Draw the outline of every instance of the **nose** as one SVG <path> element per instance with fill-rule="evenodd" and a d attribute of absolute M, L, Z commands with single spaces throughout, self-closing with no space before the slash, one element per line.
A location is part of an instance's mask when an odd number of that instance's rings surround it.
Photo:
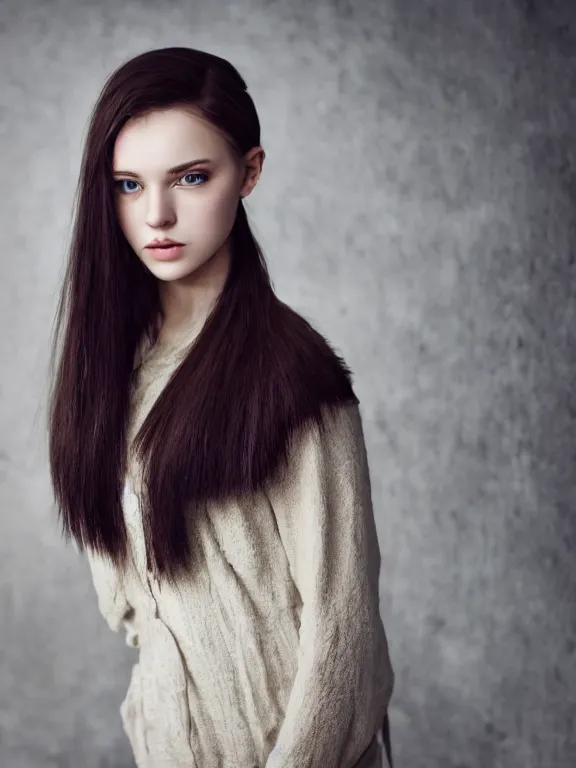
<path fill-rule="evenodd" d="M 148 203 L 146 218 L 146 223 L 151 227 L 160 227 L 174 222 L 175 218 L 175 209 L 168 195 L 163 195 L 160 193 L 150 195 Z"/>

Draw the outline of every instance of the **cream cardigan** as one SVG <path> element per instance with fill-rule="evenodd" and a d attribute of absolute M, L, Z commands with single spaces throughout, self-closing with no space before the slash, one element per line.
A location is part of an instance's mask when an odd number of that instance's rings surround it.
<path fill-rule="evenodd" d="M 302 435 L 292 452 L 290 473 L 250 504 L 207 505 L 189 526 L 195 554 L 202 564 L 200 575 L 173 587 L 156 581 L 147 569 L 139 508 L 137 472 L 133 469 L 126 482 L 123 506 L 133 557 L 129 571 L 122 578 L 107 560 L 86 549 L 100 611 L 113 631 L 126 630 L 126 642 L 140 651 L 120 713 L 138 768 L 352 768 L 382 723 L 395 683 L 379 606 L 380 552 L 372 507 L 369 472 L 359 406 L 344 406 L 332 418 L 323 438 L 315 427 Z M 133 438 L 182 356 L 181 346 L 167 350 L 143 348 L 133 391 L 129 441 Z M 387 764 L 386 757 L 380 753 L 376 765 Z"/>

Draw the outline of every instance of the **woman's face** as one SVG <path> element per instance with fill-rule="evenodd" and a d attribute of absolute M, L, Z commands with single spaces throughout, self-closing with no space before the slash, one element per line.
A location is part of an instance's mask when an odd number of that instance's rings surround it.
<path fill-rule="evenodd" d="M 124 125 L 115 142 L 113 158 L 116 209 L 122 231 L 137 256 L 158 279 L 165 281 L 180 280 L 199 272 L 216 253 L 227 247 L 227 241 L 235 220 L 239 198 L 248 194 L 255 185 L 259 174 L 259 164 L 251 165 L 253 159 L 258 160 L 258 154 L 252 149 L 245 158 L 240 158 L 213 126 L 183 108 L 169 108 L 131 119 Z M 146 247 L 152 240 L 169 238 L 185 245 L 167 261 L 160 258 L 166 251 Z"/>

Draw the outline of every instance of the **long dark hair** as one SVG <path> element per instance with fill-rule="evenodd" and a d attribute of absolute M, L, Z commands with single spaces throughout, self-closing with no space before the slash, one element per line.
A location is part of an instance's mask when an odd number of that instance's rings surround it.
<path fill-rule="evenodd" d="M 73 538 L 81 552 L 87 547 L 111 560 L 120 570 L 127 564 L 128 542 L 121 501 L 128 457 L 126 442 L 134 359 L 143 338 L 156 341 L 161 313 L 157 280 L 132 251 L 119 226 L 114 205 L 112 161 L 115 138 L 127 120 L 155 109 L 177 106 L 189 108 L 214 125 L 241 156 L 260 143 L 260 123 L 243 78 L 228 61 L 205 52 L 178 47 L 148 51 L 123 64 L 107 81 L 92 112 L 82 160 L 68 263 L 57 311 L 50 363 L 49 456 L 52 483 L 65 538 Z M 257 492 L 288 460 L 291 438 L 296 429 L 315 423 L 322 429 L 326 408 L 357 401 L 349 368 L 311 324 L 275 296 L 260 246 L 253 237 L 241 199 L 231 234 L 231 265 L 225 286 L 201 331 L 155 403 L 135 439 L 133 448 L 143 470 L 142 513 L 148 563 L 161 575 L 175 582 L 179 571 L 189 571 L 191 556 L 185 517 L 197 504 Z M 65 325 L 56 374 L 55 363 L 64 317 Z"/>

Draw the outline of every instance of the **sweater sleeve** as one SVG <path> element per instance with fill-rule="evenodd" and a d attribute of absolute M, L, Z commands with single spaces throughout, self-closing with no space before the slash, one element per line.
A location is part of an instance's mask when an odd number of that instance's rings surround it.
<path fill-rule="evenodd" d="M 381 561 L 371 497 L 371 486 L 361 418 L 358 405 L 340 407 L 328 415 L 323 434 L 316 425 L 302 433 L 291 451 L 290 462 L 281 479 L 268 489 L 268 495 L 289 562 L 291 574 L 302 600 L 297 671 L 275 747 L 269 755 L 265 768 L 351 768 L 366 748 L 382 722 L 394 686 L 394 676 L 389 657 L 387 640 L 379 610 L 379 574 Z"/>
<path fill-rule="evenodd" d="M 112 631 L 117 632 L 123 627 L 129 632 L 130 630 L 126 622 L 126 618 L 133 610 L 126 596 L 122 581 L 118 573 L 109 561 L 86 546 L 85 550 L 100 611 Z M 130 642 L 127 637 L 127 644 L 134 645 Z"/>

